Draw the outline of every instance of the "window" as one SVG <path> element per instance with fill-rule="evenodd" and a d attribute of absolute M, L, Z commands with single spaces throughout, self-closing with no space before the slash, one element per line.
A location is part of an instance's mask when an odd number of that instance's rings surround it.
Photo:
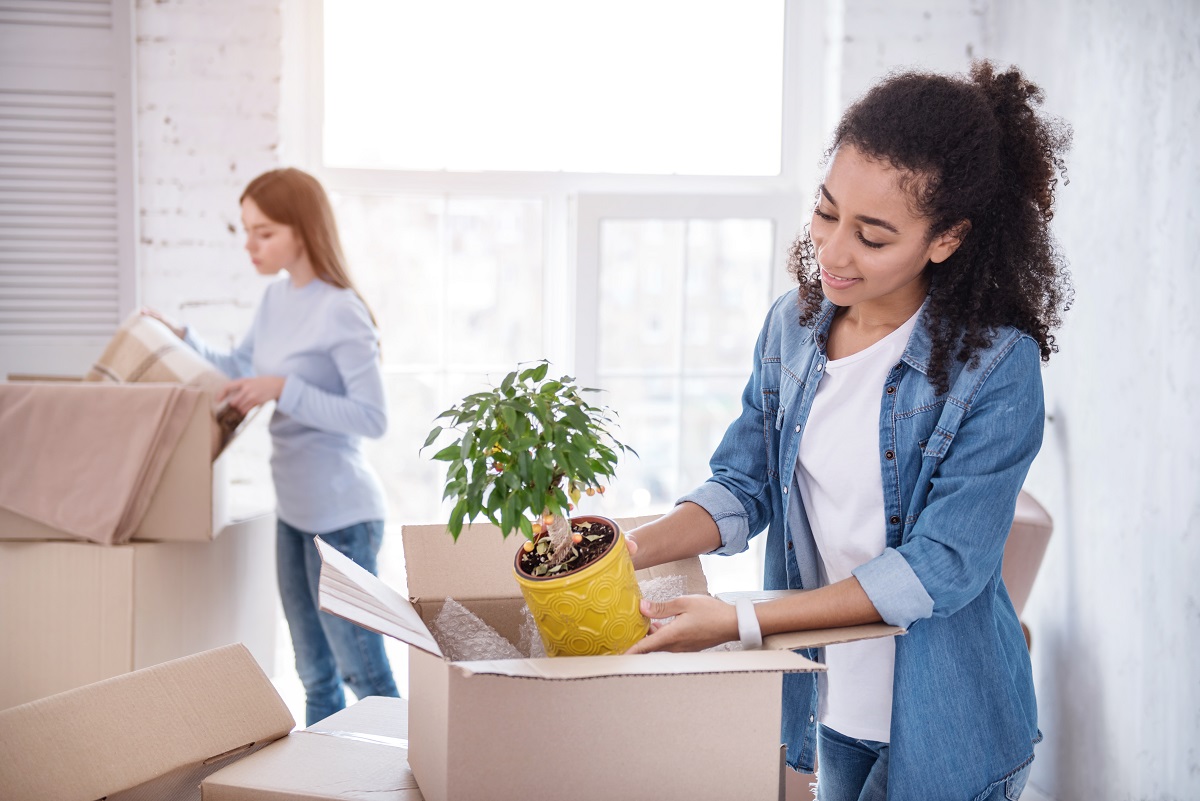
<path fill-rule="evenodd" d="M 324 5 L 325 99 L 323 162 L 329 167 L 410 169 L 497 170 L 734 175 L 776 175 L 780 170 L 784 13 L 783 0 L 615 0 L 564 3 L 559 0 L 441 0 L 437 3 L 388 0 L 345 0 Z"/>
<path fill-rule="evenodd" d="M 620 437 L 641 454 L 625 463 L 606 498 L 583 499 L 581 508 L 616 516 L 666 511 L 677 496 L 706 478 L 711 451 L 738 410 L 756 336 L 770 301 L 789 286 L 784 255 L 804 221 L 823 133 L 817 122 L 801 127 L 802 111 L 819 120 L 822 40 L 819 5 L 791 0 L 658 0 L 558 3 L 551 0 L 451 0 L 441 3 L 300 0 L 306 44 L 289 50 L 302 89 L 284 89 L 307 140 L 293 140 L 287 157 L 317 174 L 332 193 L 352 271 L 381 322 L 392 425 L 385 440 L 372 444 L 370 454 L 390 493 L 392 523 L 442 521 L 441 467 L 417 452 L 436 415 L 466 393 L 501 378 L 519 362 L 548 357 L 555 370 L 601 388 L 622 422 Z M 761 581 L 760 553 L 707 563 L 714 590 L 745 589 Z"/>

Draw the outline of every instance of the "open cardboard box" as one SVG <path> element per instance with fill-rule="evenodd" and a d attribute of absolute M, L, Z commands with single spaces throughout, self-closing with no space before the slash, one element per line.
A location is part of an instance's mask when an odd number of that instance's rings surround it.
<path fill-rule="evenodd" d="M 139 541 L 205 541 L 214 539 L 231 521 L 226 468 L 223 457 L 212 460 L 212 426 L 211 399 L 207 394 L 197 403 L 175 450 L 168 460 L 149 506 L 132 539 Z M 80 540 L 73 535 L 0 507 L 0 540 Z M 98 383 L 38 380 L 32 386 L 44 386 L 60 393 L 64 388 L 84 394 L 110 392 L 115 388 L 130 386 Z M 87 419 L 80 419 L 79 425 L 87 425 Z"/>
<path fill-rule="evenodd" d="M 563 797 L 586 801 L 616 798 L 775 799 L 782 796 L 780 729 L 782 673 L 824 670 L 823 666 L 788 650 L 896 634 L 902 630 L 882 624 L 793 634 L 769 641 L 765 650 L 452 662 L 444 658 L 428 627 L 447 597 L 457 600 L 515 643 L 524 605 L 511 571 L 517 542 L 503 539 L 493 526 L 470 526 L 455 544 L 443 526 L 405 526 L 403 536 L 410 601 L 318 539 L 323 562 L 320 586 L 321 609 L 410 644 L 410 764 L 426 800 L 463 801 Z M 688 592 L 707 592 L 698 558 L 639 572 L 639 579 L 684 574 Z M 547 750 L 565 744 L 574 757 L 561 766 L 547 756 Z M 654 518 L 648 517 L 616 521 L 627 531 Z"/>
<path fill-rule="evenodd" d="M 267 670 L 274 663 L 277 595 L 274 571 L 274 517 L 266 515 L 233 524 L 214 542 L 137 542 L 120 545 L 103 545 L 87 542 L 0 542 L 0 642 L 4 643 L 4 656 L 0 663 L 0 710 L 176 658 L 242 641 Z"/>
<path fill-rule="evenodd" d="M 419 801 L 423 798 L 406 760 L 408 744 L 408 704 L 401 698 L 368 697 L 304 729 L 299 729 L 261 750 L 207 777 L 201 784 L 201 801 Z"/>
<path fill-rule="evenodd" d="M 244 645 L 233 644 L 124 675 L 0 712 L 0 801 L 97 801 L 189 801 L 200 797 L 199 785 L 205 776 L 287 734 L 294 726 L 293 717 L 271 683 Z"/>

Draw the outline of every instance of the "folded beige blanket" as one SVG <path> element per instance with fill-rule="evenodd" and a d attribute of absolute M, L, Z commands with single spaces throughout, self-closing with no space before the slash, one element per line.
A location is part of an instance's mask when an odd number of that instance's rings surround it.
<path fill-rule="evenodd" d="M 167 463 L 204 392 L 180 385 L 120 385 L 98 390 L 94 385 L 62 383 L 0 384 L 0 442 L 4 442 L 4 464 L 0 472 L 0 506 L 88 541 L 106 544 L 124 543 L 132 537 L 146 512 Z"/>
<path fill-rule="evenodd" d="M 180 339 L 166 326 L 158 320 L 135 313 L 122 323 L 98 360 L 84 377 L 84 381 L 119 383 L 178 383 L 206 390 L 213 398 L 229 378 Z M 212 456 L 214 460 L 230 442 L 243 421 L 243 415 L 227 404 L 213 407 Z"/>

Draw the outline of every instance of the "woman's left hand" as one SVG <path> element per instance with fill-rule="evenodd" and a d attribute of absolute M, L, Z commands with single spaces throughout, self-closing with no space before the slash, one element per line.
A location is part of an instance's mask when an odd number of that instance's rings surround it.
<path fill-rule="evenodd" d="M 233 380 L 224 385 L 217 395 L 216 402 L 228 401 L 231 406 L 243 414 L 268 401 L 279 399 L 285 383 L 285 377 L 275 376 L 260 376 Z"/>
<path fill-rule="evenodd" d="M 738 639 L 737 615 L 735 607 L 717 599 L 701 595 L 687 595 L 662 603 L 643 600 L 641 604 L 641 612 L 652 620 L 650 634 L 627 650 L 628 655 L 655 651 L 697 651 L 729 641 Z M 672 621 L 663 624 L 655 621 L 674 616 Z"/>

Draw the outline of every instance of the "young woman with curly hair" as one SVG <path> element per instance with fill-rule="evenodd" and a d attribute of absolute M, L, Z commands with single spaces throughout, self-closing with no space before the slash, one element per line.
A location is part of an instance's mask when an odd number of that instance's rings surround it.
<path fill-rule="evenodd" d="M 1043 437 L 1041 365 L 1057 349 L 1052 335 L 1071 296 L 1066 272 L 1049 231 L 1056 181 L 1070 136 L 1067 128 L 1034 112 L 1042 93 L 1017 70 L 977 63 L 967 78 L 908 72 L 888 77 L 847 110 L 835 132 L 809 228 L 792 249 L 790 267 L 800 285 L 776 301 L 759 336 L 741 411 L 711 459 L 713 476 L 657 521 L 631 532 L 637 568 L 701 553 L 731 554 L 746 550 L 748 538 L 767 528 L 765 588 L 811 591 L 741 608 L 695 595 L 643 608 L 658 624 L 631 652 L 700 649 L 734 639 L 752 646 L 765 634 L 884 621 L 908 630 L 903 636 L 829 646 L 819 655 L 829 671 L 784 677 L 783 737 L 792 767 L 810 772 L 817 752 L 819 801 L 1016 799 L 1023 789 L 1039 733 L 1030 662 L 1022 630 L 1002 581 L 1001 559 L 1019 491 Z"/>

